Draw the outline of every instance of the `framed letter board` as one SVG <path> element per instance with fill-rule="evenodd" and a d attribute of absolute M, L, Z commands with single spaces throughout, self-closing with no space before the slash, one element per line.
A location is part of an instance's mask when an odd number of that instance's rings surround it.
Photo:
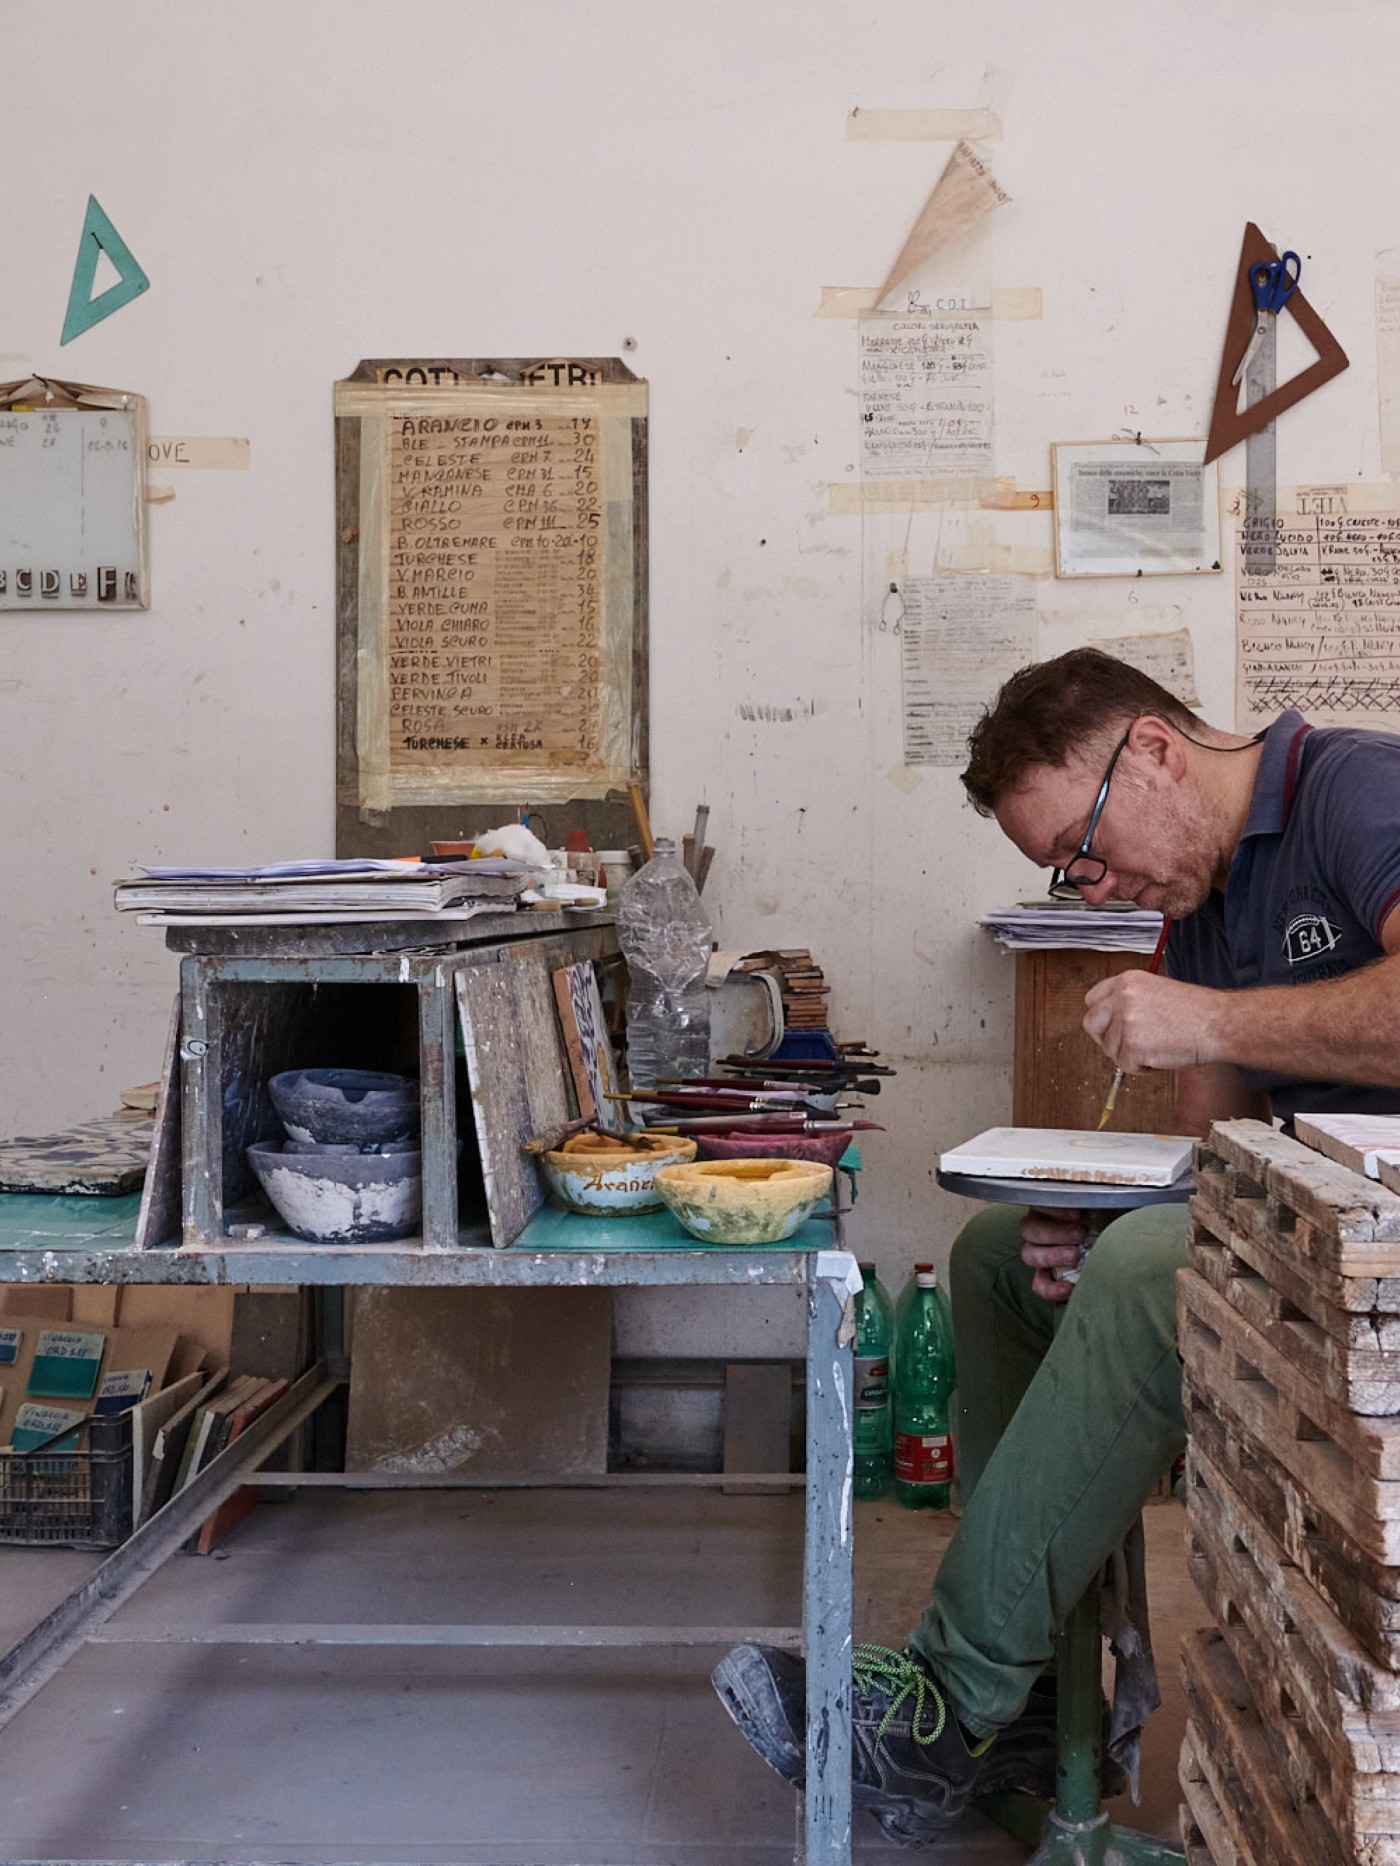
<path fill-rule="evenodd" d="M 338 674 L 337 847 L 341 854 L 401 854 L 424 850 L 431 837 L 461 837 L 529 809 L 542 815 L 545 840 L 562 843 L 564 828 L 584 826 L 595 847 L 627 845 L 634 837 L 625 786 L 646 781 L 646 386 L 616 359 L 377 359 L 336 385 Z"/>

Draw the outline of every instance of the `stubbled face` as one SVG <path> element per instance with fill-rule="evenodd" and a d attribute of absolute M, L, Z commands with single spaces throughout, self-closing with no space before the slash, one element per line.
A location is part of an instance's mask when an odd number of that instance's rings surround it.
<path fill-rule="evenodd" d="M 1190 782 L 1128 744 L 1115 766 L 1108 795 L 1093 838 L 1090 852 L 1108 863 L 1102 880 L 1081 890 L 1084 900 L 1096 905 L 1109 900 L 1127 901 L 1179 918 L 1201 906 L 1217 881 L 1219 840 L 1203 799 Z M 1112 745 L 1100 756 L 1059 767 L 1033 766 L 1020 786 L 1001 800 L 994 813 L 1001 830 L 1038 867 L 1065 867 L 1080 850 Z"/>

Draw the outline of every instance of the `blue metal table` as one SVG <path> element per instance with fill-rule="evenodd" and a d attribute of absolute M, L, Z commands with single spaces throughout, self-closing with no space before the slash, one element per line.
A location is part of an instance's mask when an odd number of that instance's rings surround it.
<path fill-rule="evenodd" d="M 805 1649 L 808 1687 L 806 1789 L 795 1859 L 809 1866 L 850 1866 L 850 1702 L 852 1599 L 852 1304 L 860 1274 L 841 1244 L 839 1219 L 813 1219 L 785 1246 L 724 1250 L 695 1246 L 665 1213 L 610 1221 L 581 1218 L 552 1205 L 538 1211 L 511 1247 L 324 1246 L 282 1238 L 182 1248 L 133 1248 L 139 1199 L 0 1196 L 0 1282 L 314 1286 L 324 1290 L 332 1323 L 325 1356 L 282 1400 L 100 1565 L 91 1577 L 0 1661 L 0 1727 L 90 1639 L 102 1639 L 105 1623 L 222 1500 L 246 1482 L 386 1487 L 380 1474 L 327 1473 L 259 1474 L 259 1467 L 348 1377 L 348 1363 L 335 1330 L 341 1289 L 364 1285 L 428 1287 L 798 1287 L 806 1292 L 806 1493 L 803 1619 L 801 1628 L 299 1627 L 239 1626 L 207 1629 L 231 1643 L 550 1643 L 725 1645 L 755 1636 Z M 665 1484 L 668 1478 L 621 1474 L 581 1480 L 591 1486 Z M 436 1482 L 490 1488 L 489 1480 L 447 1477 Z M 800 1476 L 774 1474 L 774 1489 L 802 1483 Z M 162 1637 L 194 1637 L 194 1629 L 166 1628 Z"/>

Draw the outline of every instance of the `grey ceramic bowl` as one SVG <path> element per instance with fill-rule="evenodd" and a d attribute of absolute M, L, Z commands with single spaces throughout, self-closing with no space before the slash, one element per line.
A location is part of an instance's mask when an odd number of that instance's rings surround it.
<path fill-rule="evenodd" d="M 410 1077 L 384 1072 L 335 1068 L 309 1068 L 282 1072 L 269 1079 L 268 1090 L 276 1111 L 292 1139 L 321 1143 L 351 1143 L 358 1145 L 416 1141 L 419 1129 L 420 1085 Z"/>
<path fill-rule="evenodd" d="M 248 1146 L 247 1159 L 266 1195 L 294 1235 L 315 1242 L 376 1243 L 412 1235 L 419 1229 L 422 1209 L 421 1152 L 417 1149 L 388 1153 L 346 1152 L 335 1146 L 322 1151 L 285 1152 L 280 1141 L 261 1141 Z"/>

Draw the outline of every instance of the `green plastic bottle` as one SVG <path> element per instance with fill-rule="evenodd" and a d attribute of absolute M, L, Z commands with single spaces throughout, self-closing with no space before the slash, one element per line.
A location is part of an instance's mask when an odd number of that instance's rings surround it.
<path fill-rule="evenodd" d="M 862 1289 L 856 1298 L 856 1319 L 853 1440 L 854 1444 L 854 1492 L 857 1499 L 876 1499 L 887 1492 L 893 1475 L 893 1412 L 891 1382 L 891 1354 L 893 1342 L 893 1307 L 890 1296 L 879 1279 L 874 1262 L 861 1262 Z"/>
<path fill-rule="evenodd" d="M 949 1397 L 957 1381 L 950 1313 L 935 1272 L 921 1269 L 916 1273 L 914 1294 L 904 1314 L 895 1345 L 895 1388 L 894 1409 L 896 1498 L 907 1508 L 948 1508 L 954 1471 L 954 1453 L 949 1420 Z"/>

